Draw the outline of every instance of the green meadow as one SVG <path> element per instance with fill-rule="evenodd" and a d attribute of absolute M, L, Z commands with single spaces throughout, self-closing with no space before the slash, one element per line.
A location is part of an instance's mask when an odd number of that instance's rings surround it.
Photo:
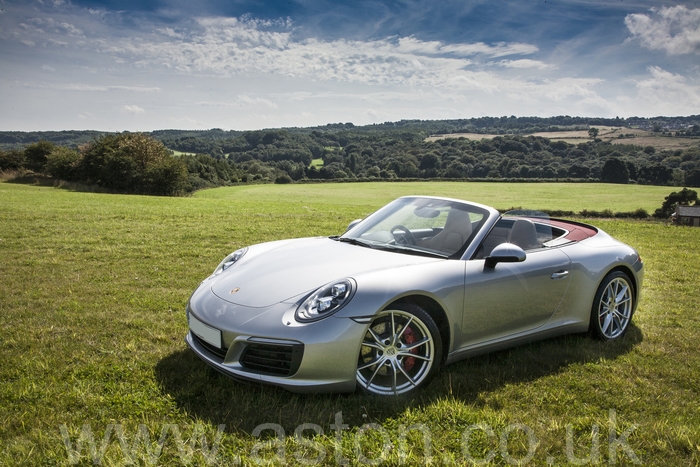
<path fill-rule="evenodd" d="M 239 186 L 199 192 L 187 199 L 73 192 L 65 189 L 0 182 L 0 465 L 442 465 L 647 465 L 696 466 L 700 464 L 700 312 L 700 229 L 669 226 L 665 222 L 598 219 L 589 221 L 639 250 L 646 268 L 642 299 L 629 332 L 622 341 L 607 345 L 580 334 L 562 337 L 473 358 L 443 368 L 430 386 L 413 398 L 382 399 L 360 394 L 295 395 L 279 389 L 239 384 L 211 370 L 184 345 L 187 326 L 184 308 L 190 293 L 227 253 L 249 244 L 284 238 L 340 234 L 348 224 L 401 195 L 425 194 L 468 199 L 499 208 L 632 211 L 641 207 L 652 213 L 674 188 L 627 185 L 458 183 L 449 182 Z"/>
<path fill-rule="evenodd" d="M 366 206 L 369 212 L 400 196 L 413 195 L 425 195 L 449 197 L 469 200 L 504 210 L 514 207 L 533 209 L 563 210 L 579 212 L 585 209 L 601 211 L 607 209 L 617 212 L 630 212 L 640 208 L 652 213 L 658 208 L 669 193 L 681 189 L 656 186 L 573 183 L 501 183 L 479 182 L 472 183 L 456 182 L 398 182 L 394 183 L 351 183 L 284 185 L 272 187 L 268 185 L 247 185 L 195 192 L 195 198 L 278 203 L 283 202 L 292 206 L 314 204 L 355 207 Z"/>

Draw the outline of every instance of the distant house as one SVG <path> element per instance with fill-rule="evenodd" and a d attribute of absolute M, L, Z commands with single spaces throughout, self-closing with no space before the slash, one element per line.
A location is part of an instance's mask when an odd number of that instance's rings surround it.
<path fill-rule="evenodd" d="M 676 204 L 676 211 L 672 216 L 674 224 L 679 225 L 684 225 L 689 226 L 700 227 L 700 206 L 685 206 Z"/>

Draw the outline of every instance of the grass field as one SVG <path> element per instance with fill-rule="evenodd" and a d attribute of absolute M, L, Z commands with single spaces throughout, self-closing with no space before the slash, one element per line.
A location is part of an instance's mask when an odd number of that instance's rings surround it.
<path fill-rule="evenodd" d="M 554 465 L 595 464 L 693 466 L 700 465 L 700 349 L 700 290 L 700 229 L 671 227 L 659 222 L 600 220 L 593 223 L 638 249 L 647 266 L 642 301 L 627 337 L 611 346 L 575 334 L 475 358 L 446 367 L 418 397 L 387 400 L 354 394 L 303 396 L 268 387 L 259 388 L 236 383 L 207 368 L 182 342 L 188 327 L 183 309 L 190 293 L 224 255 L 243 245 L 282 238 L 341 233 L 350 220 L 362 217 L 396 196 L 413 193 L 462 196 L 499 207 L 517 206 L 568 209 L 654 210 L 670 188 L 599 185 L 460 184 L 456 183 L 275 185 L 226 188 L 200 192 L 190 198 L 162 198 L 84 193 L 1 182 L 0 193 L 0 465 L 100 465 L 262 464 L 321 465 L 406 464 L 461 465 L 470 457 L 497 465 Z"/>
<path fill-rule="evenodd" d="M 311 184 L 278 186 L 260 185 L 250 185 L 206 190 L 195 193 L 195 198 L 237 201 L 285 202 L 287 206 L 298 208 L 333 205 L 360 209 L 360 213 L 366 214 L 399 196 L 412 195 L 431 195 L 464 199 L 488 205 L 503 210 L 513 207 L 537 209 L 564 210 L 578 212 L 584 209 L 597 210 L 609 209 L 615 212 L 627 212 L 642 208 L 651 213 L 658 208 L 671 191 L 679 191 L 679 188 L 635 185 L 556 183 L 511 184 L 482 182 L 475 183 L 453 182 L 394 182 L 382 183 Z"/>
<path fill-rule="evenodd" d="M 181 156 L 185 155 L 186 156 L 193 156 L 196 154 L 194 153 L 190 153 L 182 152 L 174 150 L 171 150 L 174 156 L 178 157 Z"/>

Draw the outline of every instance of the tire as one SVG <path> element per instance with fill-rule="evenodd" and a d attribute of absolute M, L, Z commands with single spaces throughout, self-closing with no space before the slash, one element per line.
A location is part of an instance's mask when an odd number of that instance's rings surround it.
<path fill-rule="evenodd" d="M 616 340 L 622 338 L 629 327 L 635 307 L 634 301 L 636 296 L 632 283 L 628 275 L 620 271 L 614 271 L 605 276 L 595 295 L 591 312 L 590 325 L 591 334 L 600 339 L 607 341 Z"/>
<path fill-rule="evenodd" d="M 420 307 L 409 304 L 397 304 L 377 314 L 370 325 L 363 339 L 358 358 L 357 383 L 366 393 L 385 396 L 410 394 L 429 384 L 438 370 L 442 360 L 442 342 L 438 328 L 431 316 Z"/>

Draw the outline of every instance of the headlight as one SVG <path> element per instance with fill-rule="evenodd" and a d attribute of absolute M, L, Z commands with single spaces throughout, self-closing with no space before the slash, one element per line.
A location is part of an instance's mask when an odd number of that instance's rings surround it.
<path fill-rule="evenodd" d="M 295 316 L 298 321 L 306 322 L 313 321 L 329 316 L 340 309 L 347 304 L 354 294 L 354 281 L 351 279 L 344 279 L 327 284 L 320 288 L 310 295 L 299 307 L 296 311 Z"/>
<path fill-rule="evenodd" d="M 211 276 L 217 276 L 230 267 L 235 263 L 247 252 L 248 248 L 247 247 L 238 250 L 232 253 L 225 258 L 217 267 Z"/>

